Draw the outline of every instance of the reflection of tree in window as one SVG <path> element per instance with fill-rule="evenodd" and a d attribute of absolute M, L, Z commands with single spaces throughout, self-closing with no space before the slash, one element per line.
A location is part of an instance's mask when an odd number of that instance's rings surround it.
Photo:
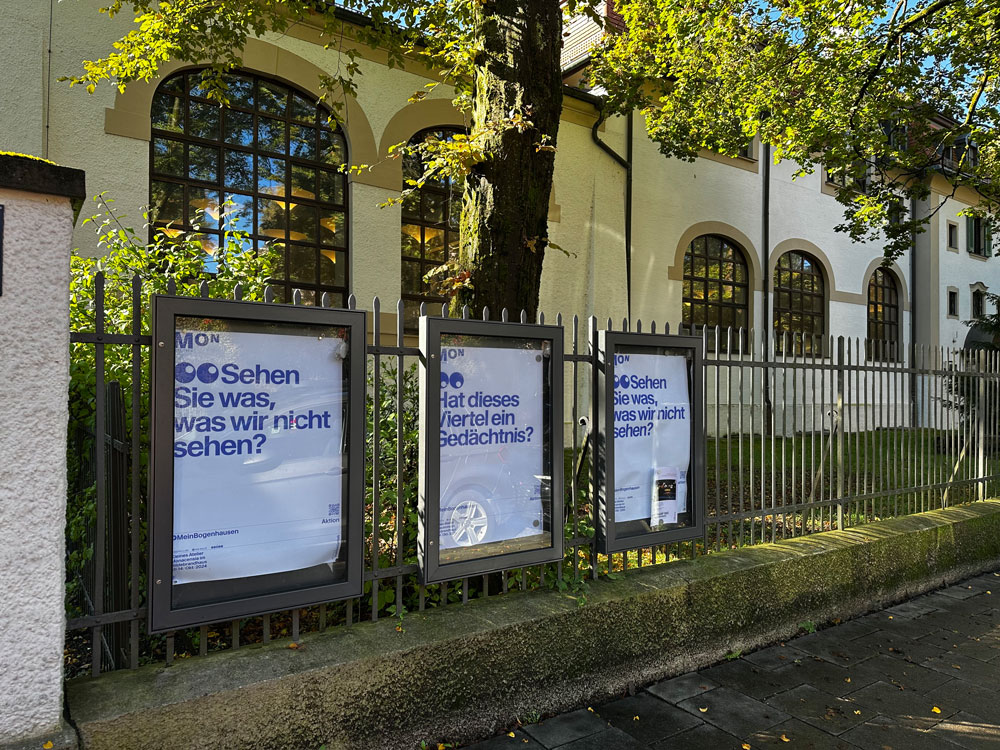
<path fill-rule="evenodd" d="M 899 311 L 897 283 L 892 273 L 883 268 L 877 268 L 871 277 L 868 287 L 866 356 L 869 360 L 880 361 L 897 361 L 900 355 L 899 346 Z"/>
<path fill-rule="evenodd" d="M 695 332 L 708 325 L 710 341 L 714 343 L 714 326 L 720 326 L 720 349 L 724 350 L 727 346 L 726 328 L 733 328 L 732 340 L 734 349 L 738 348 L 741 335 L 745 345 L 746 329 L 749 325 L 749 276 L 747 263 L 741 249 L 727 238 L 717 235 L 703 235 L 694 239 L 689 246 L 684 259 L 682 323 Z M 744 329 L 738 334 L 735 329 Z"/>
<path fill-rule="evenodd" d="M 272 280 L 278 301 L 288 301 L 294 289 L 300 289 L 305 304 L 317 304 L 323 292 L 329 292 L 335 305 L 344 306 L 348 287 L 346 181 L 338 167 L 347 161 L 345 141 L 339 129 L 327 125 L 328 112 L 316 104 L 315 97 L 261 77 L 241 73 L 229 76 L 229 105 L 222 107 L 206 99 L 199 70 L 169 76 L 157 89 L 151 109 L 151 208 L 155 227 L 173 231 L 197 229 L 207 254 L 206 269 L 213 270 L 212 258 L 226 229 L 246 232 L 251 236 L 247 248 L 256 250 L 271 241 L 284 249 Z M 222 206 L 228 201 L 234 203 L 224 214 Z"/>
<path fill-rule="evenodd" d="M 457 256 L 459 239 L 459 222 L 461 213 L 462 185 L 447 178 L 429 179 L 404 199 L 402 204 L 401 243 L 402 298 L 404 303 L 404 322 L 408 331 L 416 328 L 420 304 L 426 302 L 432 313 L 440 313 L 434 309 L 448 300 L 439 282 L 426 282 L 423 278 L 426 273 Z M 403 165 L 403 180 L 419 180 L 424 173 L 425 167 L 419 155 L 408 152 Z M 441 140 L 449 139 L 460 130 L 438 128 L 419 132 L 410 141 L 411 145 L 419 144 L 430 138 Z"/>
<path fill-rule="evenodd" d="M 774 322 L 776 351 L 783 352 L 785 333 L 792 344 L 789 354 L 802 354 L 819 355 L 823 354 L 823 339 L 825 332 L 825 283 L 819 264 L 811 255 L 797 251 L 791 251 L 782 255 L 778 260 L 774 275 Z"/>

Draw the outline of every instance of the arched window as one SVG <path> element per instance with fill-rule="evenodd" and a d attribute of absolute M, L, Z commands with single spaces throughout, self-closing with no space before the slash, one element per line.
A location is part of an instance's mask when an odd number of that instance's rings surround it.
<path fill-rule="evenodd" d="M 433 314 L 440 314 L 440 305 L 448 299 L 438 283 L 424 281 L 425 274 L 457 256 L 463 185 L 446 178 L 429 180 L 406 197 L 402 203 L 401 236 L 401 262 L 402 280 L 401 297 L 404 303 L 404 327 L 410 331 L 416 328 L 420 304 L 425 301 Z M 437 128 L 419 131 L 410 141 L 411 146 L 430 139 L 448 140 L 461 130 L 452 128 Z M 424 173 L 425 167 L 421 157 L 408 152 L 403 165 L 403 180 L 418 180 Z"/>
<path fill-rule="evenodd" d="M 900 357 L 899 324 L 899 296 L 897 283 L 893 274 L 886 269 L 879 267 L 873 273 L 868 285 L 866 359 L 877 361 L 898 361 Z"/>
<path fill-rule="evenodd" d="M 798 251 L 788 251 L 779 258 L 774 274 L 774 326 L 776 352 L 783 352 L 785 333 L 790 334 L 791 354 L 823 355 L 823 341 L 826 330 L 825 314 L 826 310 L 825 281 L 819 262 L 808 254 Z"/>
<path fill-rule="evenodd" d="M 729 327 L 746 330 L 749 326 L 749 297 L 750 291 L 748 265 L 742 249 L 726 237 L 712 234 L 697 237 L 689 244 L 684 260 L 682 324 L 696 332 L 705 326 L 709 327 L 710 337 L 714 337 L 714 326 L 720 326 L 720 349 L 724 349 L 727 344 L 725 329 Z M 733 346 L 737 346 L 736 332 L 733 333 Z"/>
<path fill-rule="evenodd" d="M 330 292 L 333 305 L 344 306 L 349 286 L 347 255 L 348 229 L 346 176 L 338 168 L 348 160 L 342 131 L 326 123 L 329 113 L 310 96 L 287 85 L 244 72 L 229 76 L 228 107 L 207 100 L 199 70 L 177 73 L 160 83 L 152 103 L 151 176 L 151 205 L 155 226 L 189 230 L 198 223 L 208 257 L 205 266 L 211 271 L 211 257 L 227 229 L 249 232 L 253 251 L 272 241 L 280 248 L 282 258 L 271 281 L 276 288 L 276 301 L 288 301 L 294 289 L 300 289 L 304 304 L 318 304 L 322 292 Z M 235 204 L 224 213 L 221 208 L 227 200 Z"/>

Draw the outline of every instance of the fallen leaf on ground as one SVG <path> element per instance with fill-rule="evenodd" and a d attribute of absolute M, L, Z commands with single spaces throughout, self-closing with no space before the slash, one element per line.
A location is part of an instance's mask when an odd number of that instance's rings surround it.
<path fill-rule="evenodd" d="M 854 713 L 856 715 L 861 715 L 861 710 L 855 710 Z"/>
<path fill-rule="evenodd" d="M 708 711 L 708 707 L 699 707 L 699 711 L 703 713 L 705 713 Z"/>
<path fill-rule="evenodd" d="M 637 715 L 636 714 L 633 718 L 633 721 L 638 721 L 640 717 Z"/>
<path fill-rule="evenodd" d="M 790 742 L 790 740 L 785 734 L 781 734 L 779 739 L 783 742 Z"/>
<path fill-rule="evenodd" d="M 941 709 L 939 707 L 935 706 L 931 708 L 932 712 L 936 714 L 940 714 L 941 713 Z"/>
<path fill-rule="evenodd" d="M 844 679 L 846 683 L 851 683 L 851 679 L 852 678 L 848 677 Z"/>
<path fill-rule="evenodd" d="M 515 737 L 515 733 L 513 731 L 508 733 L 508 736 L 512 738 Z"/>
<path fill-rule="evenodd" d="M 742 750 L 751 750 L 751 745 L 748 743 L 742 743 L 741 748 L 742 746 Z"/>
<path fill-rule="evenodd" d="M 53 741 L 46 741 L 42 746 L 44 750 L 51 750 L 54 746 L 52 742 Z"/>

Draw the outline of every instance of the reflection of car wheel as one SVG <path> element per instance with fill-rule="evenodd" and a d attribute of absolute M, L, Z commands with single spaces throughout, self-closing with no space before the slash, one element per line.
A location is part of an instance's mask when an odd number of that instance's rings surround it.
<path fill-rule="evenodd" d="M 453 500 L 452 508 L 446 514 L 447 523 L 443 531 L 449 535 L 456 546 L 471 546 L 482 542 L 490 528 L 492 516 L 489 502 L 481 492 L 475 489 L 467 489 L 459 492 Z"/>

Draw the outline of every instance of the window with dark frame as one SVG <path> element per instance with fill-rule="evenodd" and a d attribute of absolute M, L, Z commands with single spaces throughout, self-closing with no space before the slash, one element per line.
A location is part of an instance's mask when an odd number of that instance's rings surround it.
<path fill-rule="evenodd" d="M 958 312 L 959 305 L 958 292 L 954 290 L 948 290 L 948 316 L 957 318 L 959 313 Z"/>
<path fill-rule="evenodd" d="M 895 278 L 891 272 L 883 268 L 877 268 L 870 279 L 868 287 L 866 357 L 869 361 L 896 361 L 900 360 L 899 321 L 900 315 L 898 286 Z"/>
<path fill-rule="evenodd" d="M 711 345 L 714 346 L 715 326 L 720 328 L 719 351 L 725 351 L 729 345 L 726 329 L 733 328 L 732 347 L 738 349 L 741 339 L 745 346 L 749 319 L 749 302 L 750 286 L 748 265 L 743 250 L 731 240 L 723 236 L 711 234 L 697 237 L 690 243 L 684 258 L 682 313 L 682 324 L 696 334 L 707 326 Z"/>
<path fill-rule="evenodd" d="M 975 290 L 972 294 L 972 298 L 971 315 L 973 319 L 977 319 L 981 317 L 985 314 L 985 293 L 981 290 Z"/>
<path fill-rule="evenodd" d="M 778 353 L 785 353 L 785 341 L 787 337 L 791 344 L 789 354 L 818 356 L 823 354 L 826 325 L 825 317 L 826 309 L 825 280 L 818 261 L 809 254 L 798 251 L 788 251 L 779 258 L 774 273 L 774 315 L 775 349 Z"/>
<path fill-rule="evenodd" d="M 152 102 L 150 205 L 153 231 L 198 231 L 206 254 L 206 271 L 215 271 L 214 255 L 226 231 L 245 231 L 250 235 L 245 250 L 257 252 L 270 242 L 280 250 L 280 259 L 269 282 L 275 287 L 275 302 L 290 301 L 294 289 L 301 290 L 303 304 L 318 305 L 323 292 L 329 292 L 333 306 L 344 307 L 349 288 L 347 182 L 339 167 L 348 161 L 346 145 L 342 132 L 328 123 L 329 112 L 317 104 L 315 97 L 283 83 L 242 71 L 229 75 L 228 106 L 208 101 L 199 69 L 171 75 L 159 85 Z"/>
<path fill-rule="evenodd" d="M 967 250 L 970 254 L 982 257 L 988 257 L 992 254 L 990 225 L 987 220 L 981 217 L 966 216 L 966 221 L 967 243 Z"/>
<path fill-rule="evenodd" d="M 948 222 L 948 248 L 956 250 L 958 249 L 958 225 L 952 222 Z"/>
<path fill-rule="evenodd" d="M 404 328 L 409 331 L 416 331 L 421 303 L 427 303 L 430 314 L 440 314 L 440 306 L 449 300 L 439 280 L 424 281 L 425 274 L 457 256 L 463 185 L 448 178 L 436 178 L 427 181 L 403 199 L 401 225 L 401 260 L 402 282 L 401 295 L 404 305 Z M 406 154 L 403 166 L 404 187 L 408 186 L 404 181 L 420 179 L 424 173 L 424 165 L 418 154 Z M 463 131 L 457 128 L 434 128 L 421 131 L 411 138 L 410 145 L 430 139 L 446 140 Z"/>

